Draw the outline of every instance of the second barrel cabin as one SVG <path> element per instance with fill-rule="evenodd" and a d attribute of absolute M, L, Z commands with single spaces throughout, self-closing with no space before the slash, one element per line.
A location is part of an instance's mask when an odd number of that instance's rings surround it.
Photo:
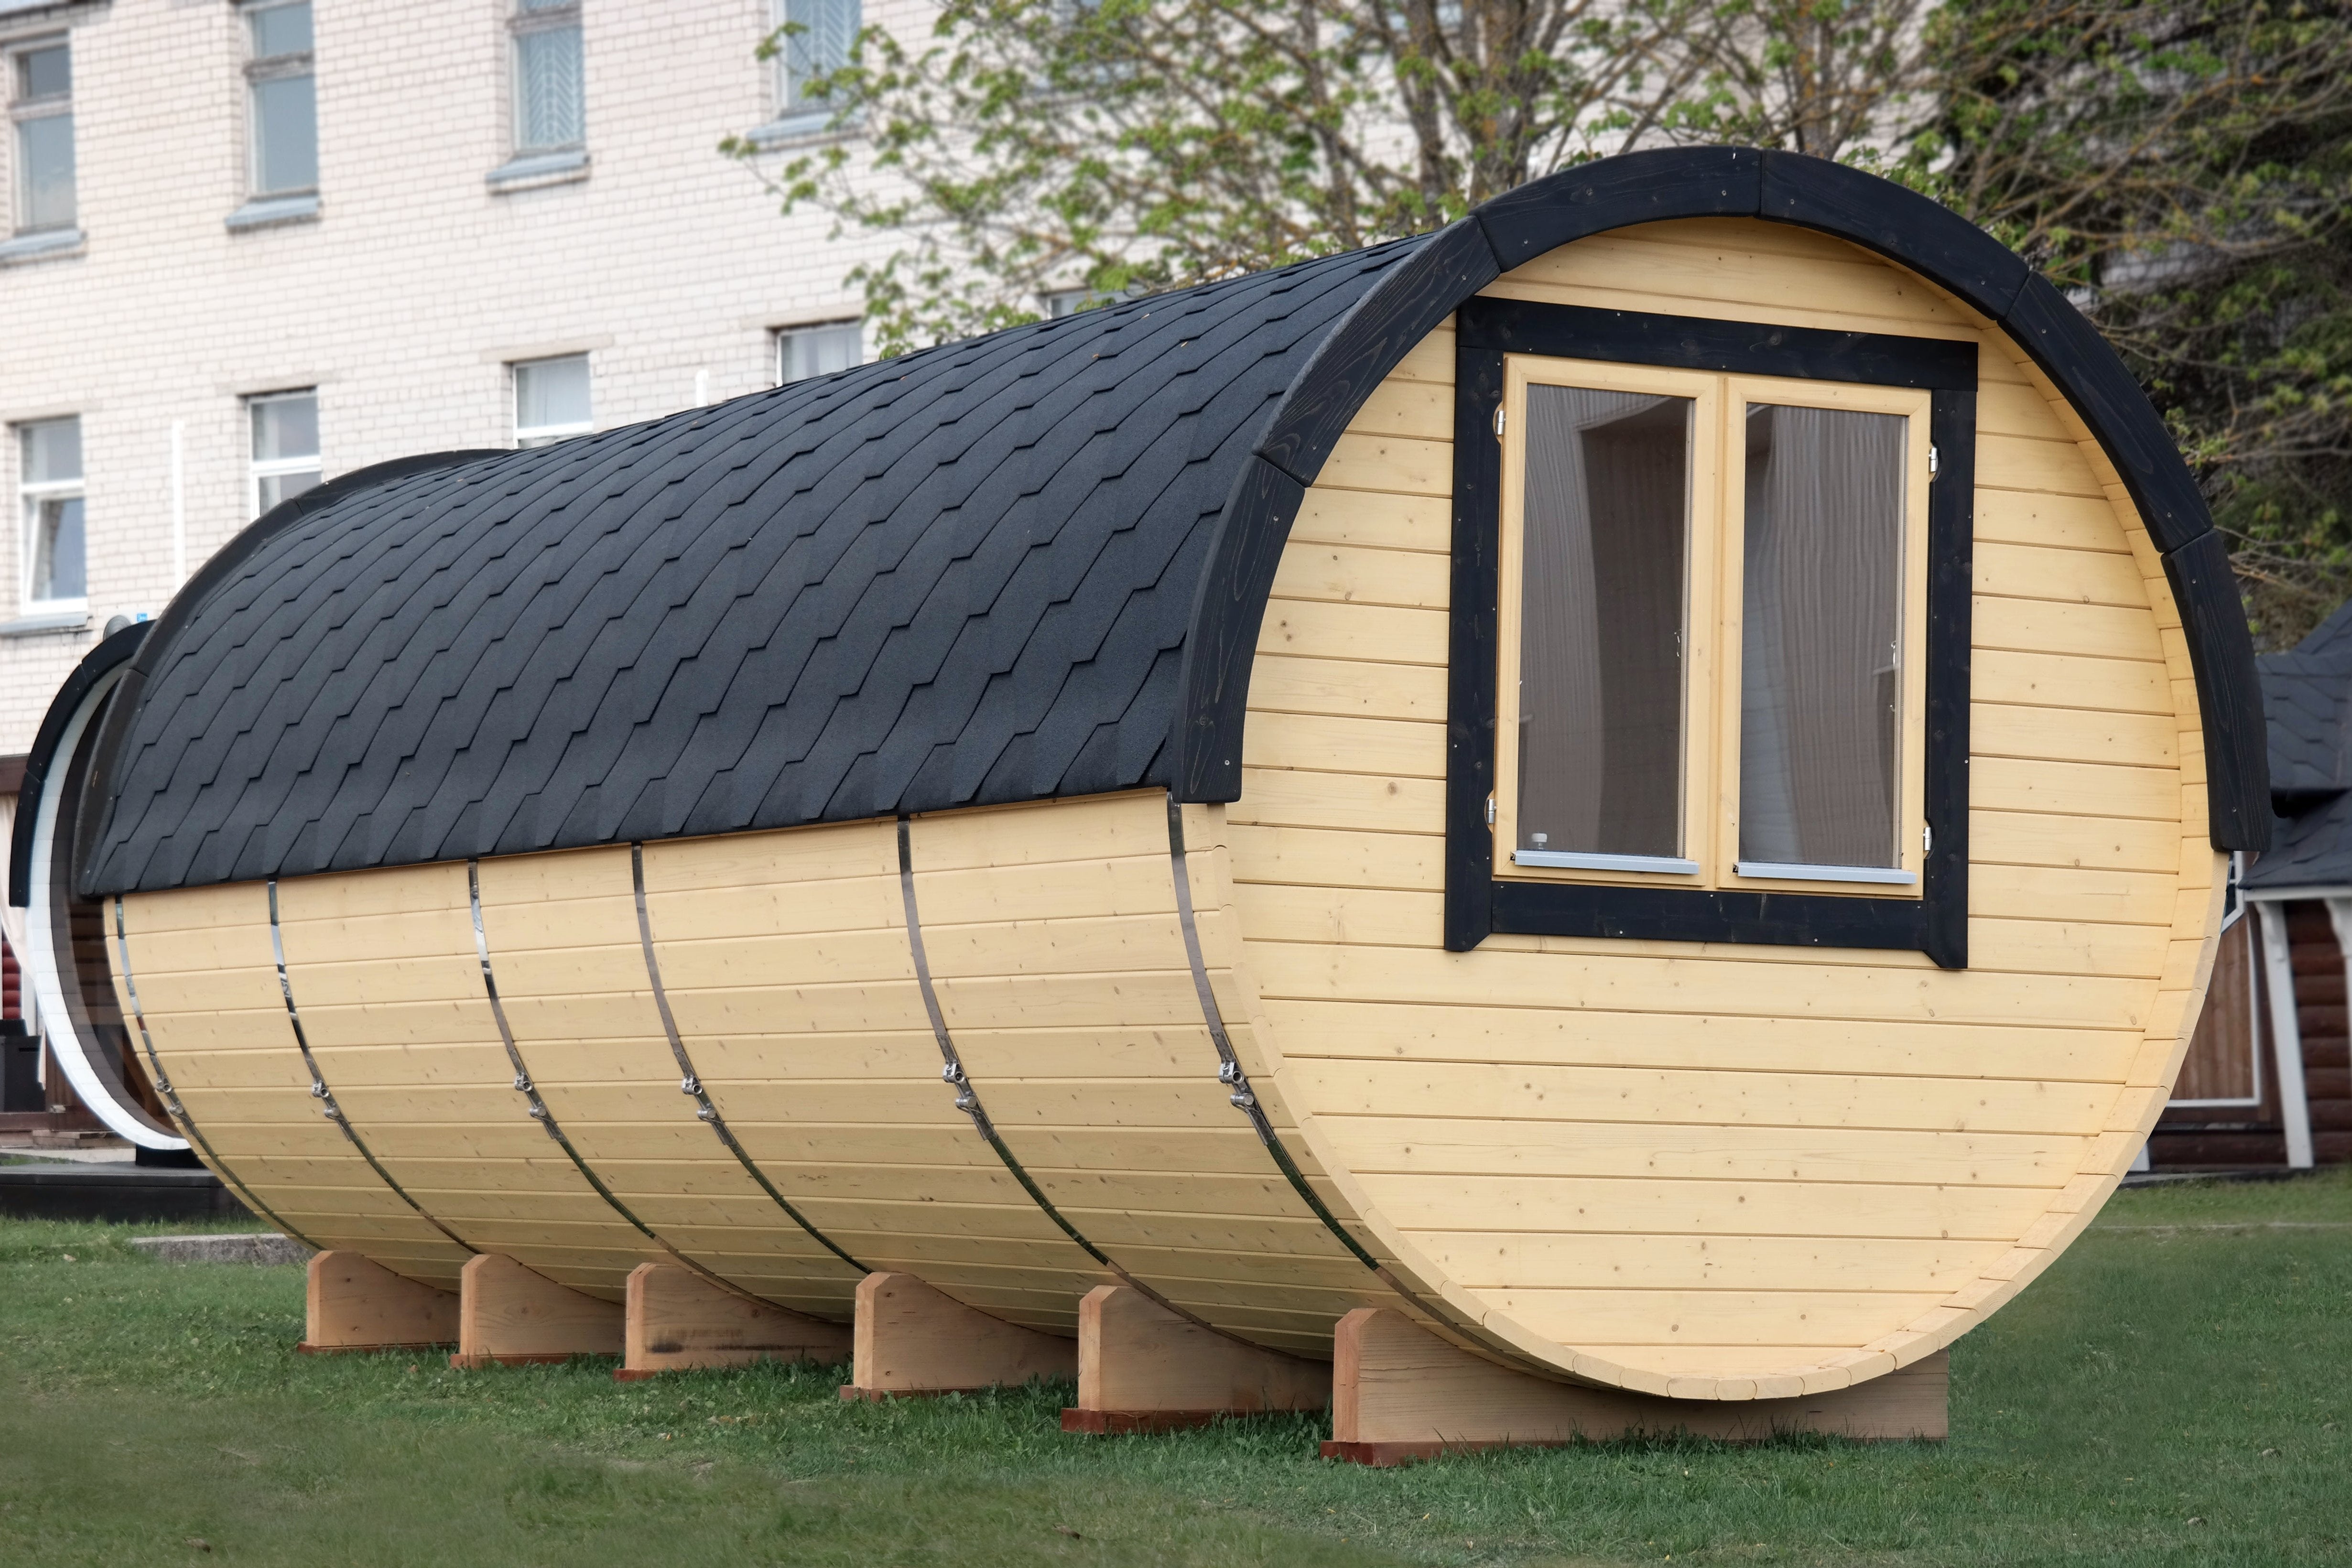
<path fill-rule="evenodd" d="M 62 899 L 103 935 L 123 1033 L 178 1132 L 257 1209 L 299 1236 L 445 1288 L 481 1252 L 606 1300 L 648 1259 L 838 1322 L 869 1272 L 903 1272 L 1011 1324 L 1069 1334 L 1090 1289 L 1122 1283 L 1232 1340 L 1323 1358 L 1344 1314 L 1384 1307 L 1504 1365 L 1592 1385 L 1727 1401 L 1863 1383 L 1942 1348 L 2028 1283 L 2099 1208 L 2163 1106 L 2210 966 L 2228 852 L 2259 848 L 2270 822 L 2250 650 L 2223 548 L 2158 419 L 2091 326 L 2015 256 L 1920 197 L 1814 160 L 1718 148 L 1609 159 L 1519 189 L 1433 235 L 1013 329 L 540 450 L 418 460 L 353 475 L 273 511 L 203 570 L 123 664 L 91 738 Z"/>

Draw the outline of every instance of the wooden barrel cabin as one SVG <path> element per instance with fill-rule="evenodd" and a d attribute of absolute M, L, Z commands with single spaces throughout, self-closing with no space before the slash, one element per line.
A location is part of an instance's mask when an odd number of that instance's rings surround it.
<path fill-rule="evenodd" d="M 995 1320 L 1066 1336 L 1092 1289 L 1124 1285 L 1229 1341 L 1326 1359 L 1347 1313 L 1386 1308 L 1503 1366 L 1599 1386 L 1731 1402 L 1858 1385 L 1943 1348 L 2032 1280 L 2100 1207 L 2164 1105 L 2211 966 L 2228 852 L 2262 848 L 2271 822 L 2252 656 L 2223 544 L 2158 419 L 2096 331 L 2027 265 L 1955 215 L 1874 177 L 1793 155 L 1712 148 L 1615 157 L 1527 185 L 1433 235 L 1019 328 L 538 450 L 418 459 L 354 474 L 271 511 L 202 570 L 122 664 L 91 743 L 70 852 L 74 898 L 98 911 L 125 1030 L 171 1121 L 221 1176 L 288 1232 L 446 1289 L 482 1253 L 608 1301 L 651 1260 L 809 1316 L 845 1322 L 863 1277 L 906 1273 Z"/>

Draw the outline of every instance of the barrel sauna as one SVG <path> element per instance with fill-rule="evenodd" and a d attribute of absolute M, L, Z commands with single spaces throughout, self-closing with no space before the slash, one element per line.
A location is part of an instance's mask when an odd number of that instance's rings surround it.
<path fill-rule="evenodd" d="M 2261 848 L 2271 821 L 2251 653 L 2223 548 L 2158 418 L 2094 330 L 2022 262 L 1940 208 L 1866 175 L 1795 156 L 1714 148 L 1612 158 L 1517 190 L 1434 235 L 1020 328 L 537 451 L 419 459 L 355 474 L 274 510 L 204 568 L 128 661 L 103 716 L 73 861 L 78 896 L 103 904 L 121 1012 L 174 1120 L 209 1165 L 288 1231 L 446 1288 L 482 1252 L 608 1301 L 649 1260 L 836 1322 L 868 1273 L 908 1273 L 988 1315 L 1067 1335 L 1090 1289 L 1121 1283 L 1230 1338 L 1326 1358 L 1343 1313 L 1384 1307 L 1509 1368 L 1654 1395 L 1737 1402 L 1856 1385 L 1934 1354 L 2024 1287 L 2100 1207 L 2164 1105 L 2211 965 L 2228 852 Z"/>

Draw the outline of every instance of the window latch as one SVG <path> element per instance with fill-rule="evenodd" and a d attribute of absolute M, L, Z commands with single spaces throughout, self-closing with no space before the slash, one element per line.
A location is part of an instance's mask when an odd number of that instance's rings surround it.
<path fill-rule="evenodd" d="M 1504 436 L 1506 422 L 1506 410 L 1499 404 L 1496 411 L 1494 424 L 1495 434 L 1498 440 Z"/>
<path fill-rule="evenodd" d="M 1925 824 L 1922 831 L 1922 847 L 1923 854 L 1932 854 L 1932 824 Z"/>
<path fill-rule="evenodd" d="M 1496 818 L 1496 803 L 1495 795 L 1491 791 L 1486 801 L 1485 810 L 1486 825 L 1491 828 L 1495 825 Z"/>
<path fill-rule="evenodd" d="M 1939 474 L 1939 451 L 1934 444 L 1930 444 L 1928 451 L 1928 468 L 1931 481 Z"/>

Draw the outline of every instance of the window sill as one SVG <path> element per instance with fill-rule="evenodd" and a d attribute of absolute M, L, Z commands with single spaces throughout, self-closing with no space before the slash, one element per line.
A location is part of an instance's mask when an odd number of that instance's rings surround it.
<path fill-rule="evenodd" d="M 856 122 L 836 127 L 834 123 L 835 111 L 830 108 L 790 111 L 744 133 L 741 140 L 756 152 L 770 152 L 787 147 L 839 139 L 854 134 L 860 128 Z"/>
<path fill-rule="evenodd" d="M 1780 881 L 1808 881 L 1908 886 L 1917 886 L 1919 880 L 1917 873 L 1895 869 L 1736 861 L 1735 873 L 1742 878 Z"/>
<path fill-rule="evenodd" d="M 87 628 L 89 618 L 88 609 L 84 608 L 39 612 L 0 623 L 0 638 L 15 638 L 79 631 Z"/>
<path fill-rule="evenodd" d="M 77 228 L 38 231 L 19 235 L 0 243 L 0 266 L 79 254 L 86 248 L 86 235 Z"/>
<path fill-rule="evenodd" d="M 225 225 L 233 233 L 296 223 L 316 221 L 320 214 L 320 200 L 316 193 L 253 199 L 226 217 Z"/>
<path fill-rule="evenodd" d="M 590 174 L 590 156 L 584 148 L 519 155 L 486 174 L 486 183 L 493 193 L 503 193 L 585 180 Z"/>
<path fill-rule="evenodd" d="M 1702 869 L 1696 861 L 1675 857 L 1535 850 L 1515 850 L 1511 857 L 1514 863 L 1529 867 L 1695 875 Z"/>

